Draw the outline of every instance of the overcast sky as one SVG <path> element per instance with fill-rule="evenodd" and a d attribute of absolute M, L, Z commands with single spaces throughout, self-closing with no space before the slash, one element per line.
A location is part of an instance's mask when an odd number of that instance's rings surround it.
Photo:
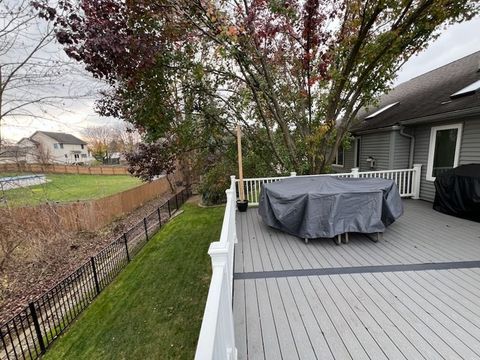
<path fill-rule="evenodd" d="M 406 63 L 400 71 L 395 81 L 395 85 L 467 55 L 480 50 L 480 17 L 471 21 L 451 26 L 444 30 L 436 41 L 431 44 L 427 49 L 415 56 Z M 34 131 L 38 130 L 68 132 L 79 136 L 84 128 L 95 125 L 100 125 L 117 122 L 117 120 L 101 118 L 94 112 L 94 98 L 88 98 L 65 104 L 65 109 L 57 110 L 55 114 L 51 114 L 54 119 L 50 120 L 41 119 L 7 120 L 2 126 L 2 132 L 4 137 L 11 140 L 18 140 L 23 137 L 31 135 Z M 98 89 L 99 84 L 85 74 L 82 81 L 90 82 L 92 87 Z"/>
<path fill-rule="evenodd" d="M 432 43 L 431 43 L 427 49 L 413 57 L 406 63 L 400 71 L 394 84 L 398 84 L 405 81 L 470 54 L 480 50 L 480 18 L 476 18 L 471 21 L 453 25 L 442 31 L 441 35 Z"/>

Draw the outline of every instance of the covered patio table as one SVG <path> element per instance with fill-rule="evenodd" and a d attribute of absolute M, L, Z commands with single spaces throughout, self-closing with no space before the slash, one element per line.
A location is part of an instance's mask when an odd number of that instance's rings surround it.
<path fill-rule="evenodd" d="M 352 232 L 369 234 L 376 233 L 383 233 L 385 229 L 403 214 L 403 206 L 397 186 L 393 180 L 374 178 L 344 178 L 329 176 L 310 176 L 308 177 L 294 177 L 281 180 L 277 182 L 263 184 L 259 204 L 259 214 L 266 225 L 304 239 L 325 238 L 331 238 Z"/>

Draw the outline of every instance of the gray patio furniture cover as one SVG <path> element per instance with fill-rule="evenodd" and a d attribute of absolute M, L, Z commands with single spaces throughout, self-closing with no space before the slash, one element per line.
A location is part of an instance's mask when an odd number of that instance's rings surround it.
<path fill-rule="evenodd" d="M 371 233 L 381 232 L 403 214 L 403 205 L 396 185 L 393 180 L 374 178 L 363 179 L 359 178 L 341 178 L 328 176 L 320 177 L 294 177 L 271 183 L 263 184 L 259 204 L 259 213 L 265 223 L 272 227 L 296 236 L 309 239 L 322 237 L 329 238 L 348 232 Z"/>

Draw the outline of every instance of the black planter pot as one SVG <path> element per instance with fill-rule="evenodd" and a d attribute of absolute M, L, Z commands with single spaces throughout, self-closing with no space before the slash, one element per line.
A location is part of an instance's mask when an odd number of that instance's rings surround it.
<path fill-rule="evenodd" d="M 248 200 L 237 200 L 237 208 L 239 212 L 246 212 L 248 207 Z"/>

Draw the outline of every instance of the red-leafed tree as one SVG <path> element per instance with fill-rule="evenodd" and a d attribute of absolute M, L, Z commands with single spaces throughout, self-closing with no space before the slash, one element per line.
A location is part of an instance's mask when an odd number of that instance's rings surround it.
<path fill-rule="evenodd" d="M 78 5 L 64 0 L 56 18 L 57 37 L 71 57 L 83 62 L 94 75 L 110 82 L 113 90 L 102 101 L 99 108 L 105 114 L 122 117 L 145 131 L 151 141 L 162 138 L 177 138 L 176 152 L 199 147 L 216 137 L 221 138 L 230 132 L 234 123 L 240 122 L 244 128 L 248 155 L 251 151 L 275 171 L 295 170 L 302 173 L 317 173 L 327 170 L 341 142 L 348 142 L 348 131 L 362 107 L 372 103 L 378 94 L 387 90 L 400 66 L 414 54 L 425 47 L 443 25 L 471 18 L 479 11 L 478 2 L 471 0 L 362 1 L 358 0 L 260 0 L 240 1 L 190 0 L 145 0 L 121 2 L 112 0 L 84 0 Z"/>

